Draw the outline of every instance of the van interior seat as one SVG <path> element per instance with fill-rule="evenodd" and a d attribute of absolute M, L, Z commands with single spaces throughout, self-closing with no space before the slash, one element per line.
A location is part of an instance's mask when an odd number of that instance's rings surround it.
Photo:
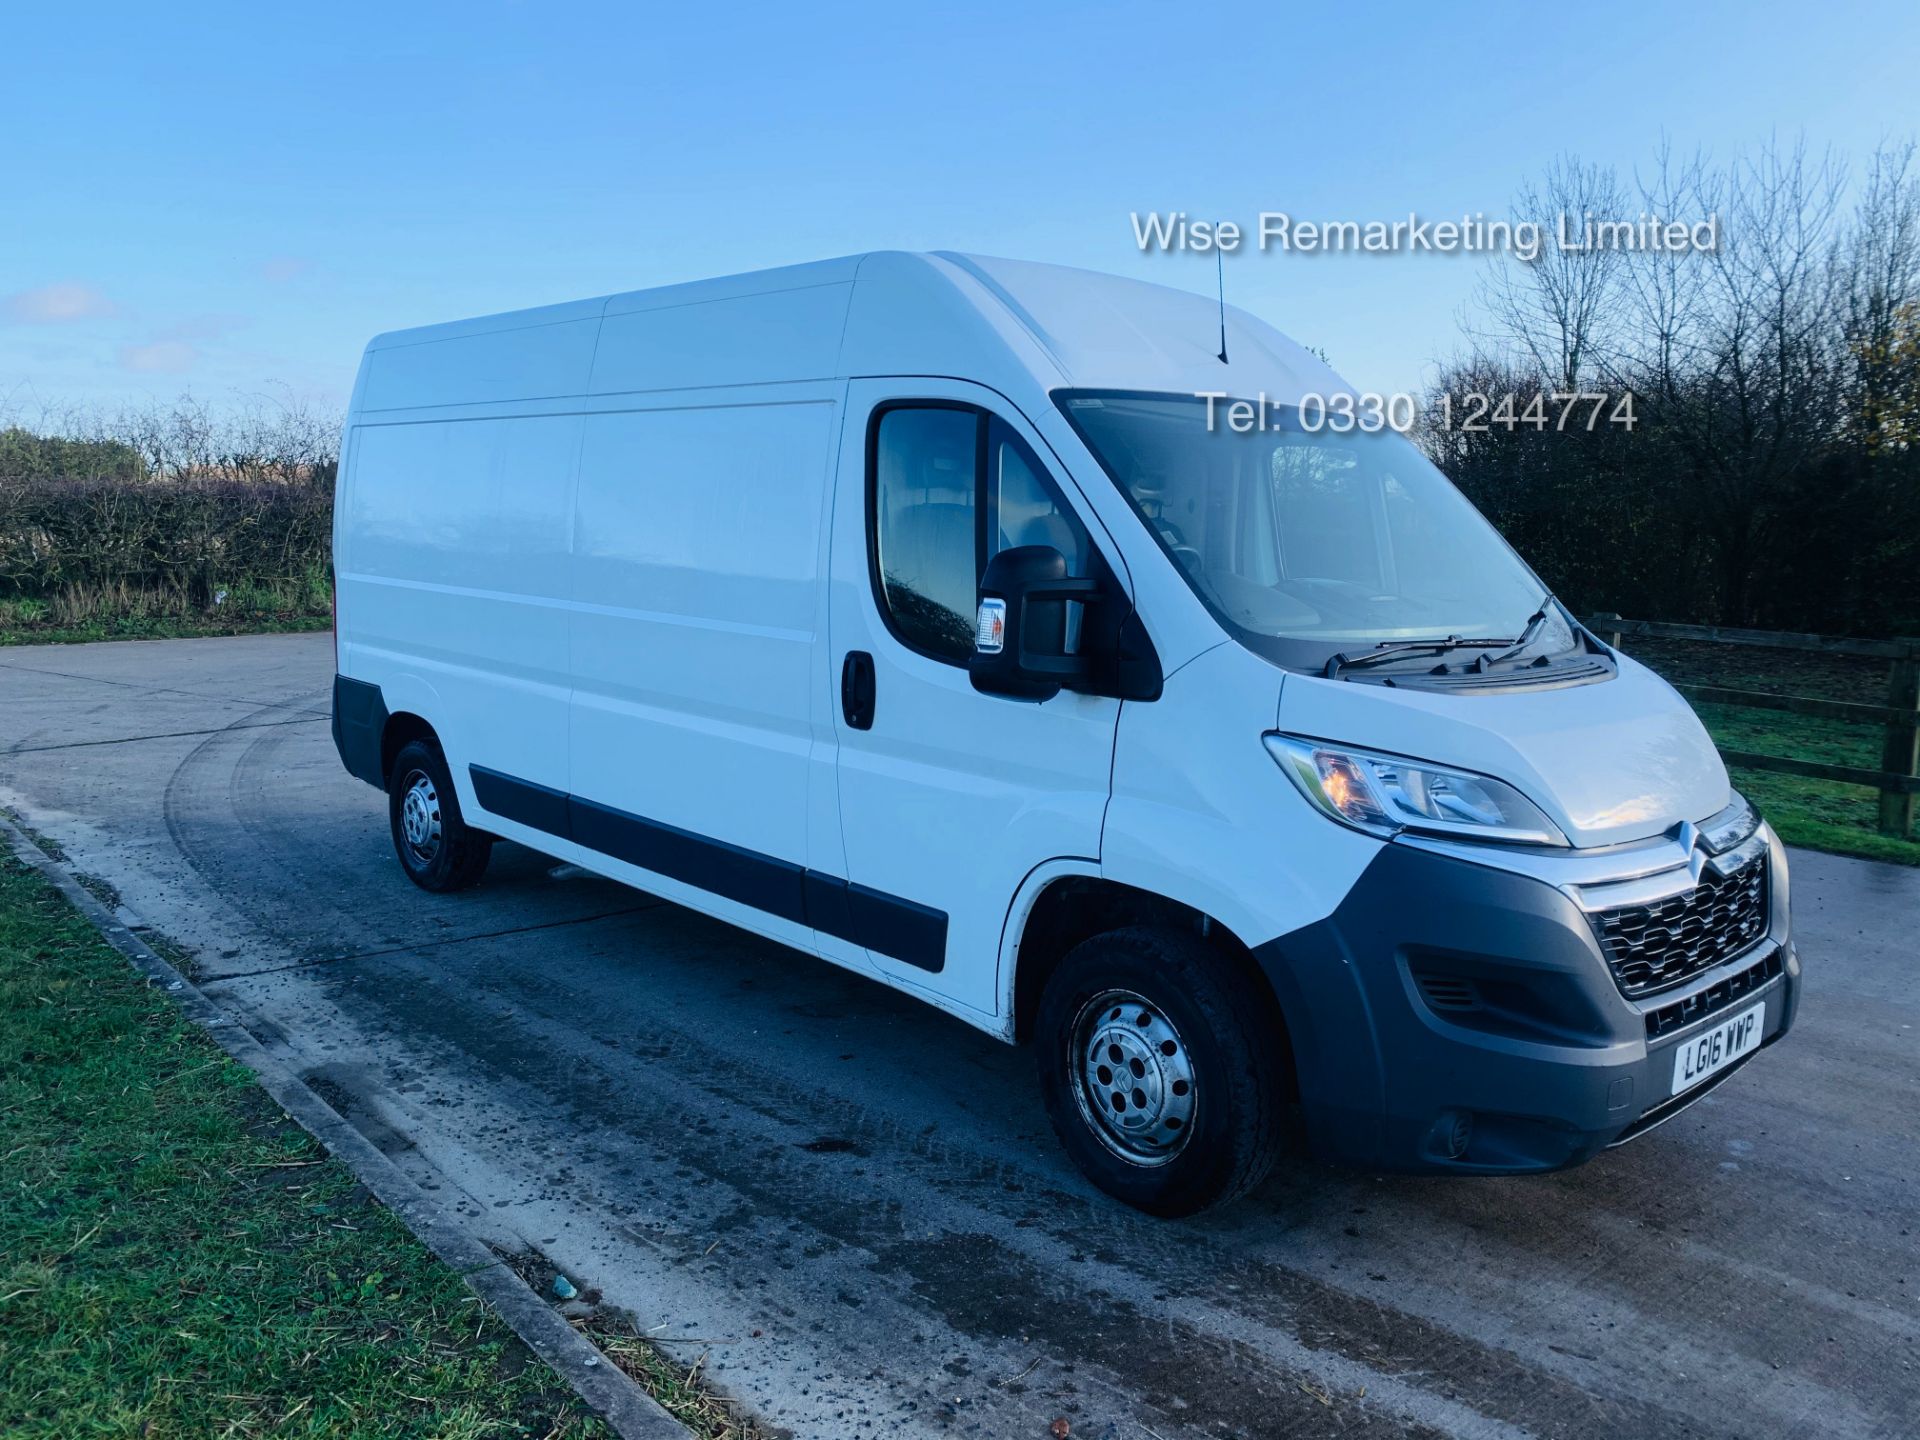
<path fill-rule="evenodd" d="M 1031 517 L 1018 527 L 1017 538 L 1009 539 L 1003 534 L 1003 547 L 1042 545 L 1051 547 L 1068 559 L 1070 573 L 1079 574 L 1084 570 L 1080 538 L 1072 524 L 1055 510 Z"/>

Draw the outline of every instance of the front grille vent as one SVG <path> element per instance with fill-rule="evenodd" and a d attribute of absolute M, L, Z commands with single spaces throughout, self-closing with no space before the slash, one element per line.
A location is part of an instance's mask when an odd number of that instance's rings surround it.
<path fill-rule="evenodd" d="M 1469 1011 L 1479 1008 L 1479 999 L 1472 981 L 1460 977 L 1435 973 L 1417 972 L 1415 979 L 1428 1006 L 1436 1011 L 1445 1012 Z"/>
<path fill-rule="evenodd" d="M 1656 1039 L 1704 1019 L 1759 989 L 1782 973 L 1783 963 L 1780 950 L 1776 948 L 1753 965 L 1681 1001 L 1646 1012 L 1645 1021 L 1649 1039 Z"/>
<path fill-rule="evenodd" d="M 1655 903 L 1596 912 L 1590 918 L 1619 989 L 1629 998 L 1643 997 L 1677 985 L 1739 954 L 1763 937 L 1768 925 L 1767 853 L 1763 850 L 1739 869 L 1724 877 L 1707 870 L 1693 888 Z"/>

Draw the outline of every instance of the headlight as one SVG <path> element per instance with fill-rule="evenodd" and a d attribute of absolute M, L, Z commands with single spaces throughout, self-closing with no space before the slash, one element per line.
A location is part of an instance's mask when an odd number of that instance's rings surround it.
<path fill-rule="evenodd" d="M 1401 830 L 1478 840 L 1565 846 L 1569 843 L 1554 822 L 1514 787 L 1498 779 L 1387 754 L 1353 749 L 1281 734 L 1267 734 L 1264 742 L 1284 771 L 1311 803 L 1335 820 L 1384 837 Z"/>
<path fill-rule="evenodd" d="M 1700 837 L 1709 854 L 1719 855 L 1734 849 L 1757 831 L 1761 818 L 1749 800 L 1736 789 L 1732 791 L 1729 805 L 1715 816 L 1700 823 Z"/>

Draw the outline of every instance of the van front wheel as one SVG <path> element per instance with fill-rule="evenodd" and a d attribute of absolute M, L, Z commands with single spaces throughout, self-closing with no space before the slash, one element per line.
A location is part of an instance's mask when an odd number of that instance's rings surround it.
<path fill-rule="evenodd" d="M 494 837 L 465 825 L 445 760 L 437 745 L 420 739 L 404 746 L 395 759 L 388 785 L 391 833 L 396 854 L 408 878 L 429 892 L 444 893 L 466 888 L 478 882 L 488 863 Z"/>
<path fill-rule="evenodd" d="M 1141 927 L 1119 930 L 1084 941 L 1064 958 L 1043 993 L 1036 1024 L 1040 1078 L 1049 1115 L 1064 1147 L 1095 1185 L 1134 1207 L 1162 1216 L 1186 1216 L 1246 1193 L 1269 1173 L 1281 1148 L 1284 1044 L 1259 1021 L 1269 1011 L 1245 974 L 1212 946 L 1182 932 Z"/>

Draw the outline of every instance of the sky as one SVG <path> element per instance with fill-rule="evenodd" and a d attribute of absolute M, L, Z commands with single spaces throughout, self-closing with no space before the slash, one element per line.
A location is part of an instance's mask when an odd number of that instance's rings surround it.
<path fill-rule="evenodd" d="M 954 249 L 1087 266 L 1212 293 L 1212 258 L 1141 254 L 1128 217 L 1153 210 L 1254 223 L 1262 210 L 1327 221 L 1504 214 L 1515 187 L 1567 152 L 1632 173 L 1663 143 L 1727 160 L 1779 135 L 1862 161 L 1877 143 L 1920 134 L 1920 5 L 1901 3 L 1496 4 L 998 5 L 519 4 L 125 5 L 12 5 L 0 21 L 0 123 L 6 202 L 0 206 L 0 419 L 196 396 L 217 405 L 266 395 L 343 408 L 365 340 L 383 330 L 879 248 Z M 1354 386 L 1385 392 L 1416 387 L 1462 344 L 1461 322 L 1488 256 L 1307 255 L 1245 250 L 1225 262 L 1227 297 L 1327 355 Z"/>

